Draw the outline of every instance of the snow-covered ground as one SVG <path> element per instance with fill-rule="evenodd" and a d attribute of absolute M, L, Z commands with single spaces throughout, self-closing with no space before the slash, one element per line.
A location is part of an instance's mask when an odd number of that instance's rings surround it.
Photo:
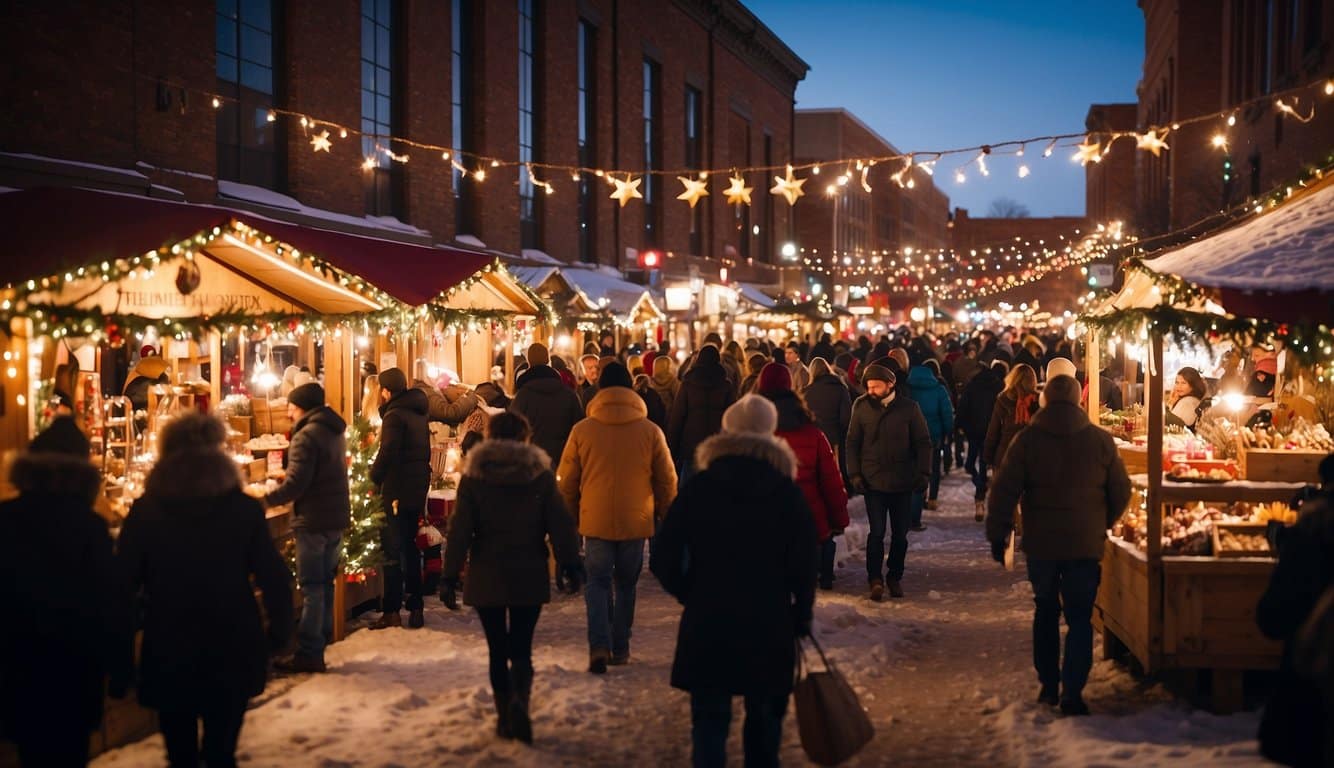
<path fill-rule="evenodd" d="M 957 470 L 942 485 L 941 510 L 926 513 L 927 531 L 912 536 L 903 600 L 874 604 L 865 599 L 864 555 L 866 526 L 861 500 L 853 501 L 854 523 L 840 547 L 836 590 L 817 594 L 816 629 L 822 643 L 862 697 L 878 730 L 874 741 L 849 764 L 923 766 L 1233 766 L 1262 764 L 1255 747 L 1256 713 L 1217 717 L 1176 701 L 1159 685 L 1135 679 L 1121 665 L 1098 661 L 1086 695 L 1094 717 L 1066 719 L 1035 703 L 1037 686 L 1030 659 L 1031 593 L 1021 571 L 1006 572 L 991 561 L 979 525 L 972 520 L 971 489 Z M 667 685 L 680 609 L 647 572 L 641 581 L 631 663 L 600 677 L 588 674 L 583 598 L 559 597 L 544 610 L 533 651 L 537 672 L 533 695 L 534 746 L 496 740 L 482 632 L 473 612 L 450 613 L 430 598 L 425 631 L 357 632 L 329 649 L 330 674 L 276 680 L 248 713 L 238 755 L 243 765 L 258 766 L 673 766 L 689 764 L 689 697 Z M 165 766 L 161 737 L 155 736 L 97 758 L 98 766 Z M 791 710 L 784 729 L 783 763 L 806 765 Z M 738 705 L 728 755 L 740 766 L 740 715 Z"/>

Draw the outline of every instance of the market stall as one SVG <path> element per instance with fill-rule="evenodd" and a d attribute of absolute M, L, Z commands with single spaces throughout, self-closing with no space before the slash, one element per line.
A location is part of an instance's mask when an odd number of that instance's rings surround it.
<path fill-rule="evenodd" d="M 1334 447 L 1329 438 L 1329 360 L 1334 348 L 1327 325 L 1334 296 L 1334 266 L 1328 256 L 1334 237 L 1334 186 L 1324 182 L 1236 226 L 1131 268 L 1122 290 L 1081 319 L 1091 328 L 1085 370 L 1100 371 L 1099 353 L 1106 338 L 1131 339 L 1145 370 L 1144 401 L 1137 415 L 1104 425 L 1130 439 L 1121 447 L 1137 491 L 1126 514 L 1108 539 L 1097 605 L 1107 654 L 1128 650 L 1148 672 L 1172 667 L 1210 672 L 1215 709 L 1229 712 L 1241 706 L 1243 672 L 1277 668 L 1282 647 L 1262 636 L 1255 623 L 1255 607 L 1276 561 L 1263 532 L 1270 521 L 1293 524 L 1298 513 L 1286 505 L 1306 482 L 1315 482 L 1314 464 Z M 1285 395 L 1280 387 L 1275 402 L 1223 390 L 1190 431 L 1165 429 L 1165 391 L 1164 338 L 1179 346 L 1209 348 L 1227 339 L 1241 349 L 1278 339 L 1303 360 L 1323 395 L 1302 396 L 1304 417 L 1282 408 Z M 1090 376 L 1089 402 L 1095 423 L 1106 418 L 1099 414 L 1098 376 Z"/>
<path fill-rule="evenodd" d="M 594 316 L 601 328 L 613 330 L 617 350 L 632 345 L 644 346 L 647 342 L 658 343 L 658 327 L 666 321 L 667 317 L 646 287 L 626 280 L 620 272 L 610 267 L 589 267 L 572 265 L 561 270 L 564 278 L 597 306 Z"/>
<path fill-rule="evenodd" d="M 565 273 L 558 265 L 544 263 L 533 265 L 513 265 L 509 267 L 511 273 L 545 302 L 559 317 L 559 324 L 547 334 L 540 334 L 533 340 L 545 343 L 555 352 L 569 358 L 575 357 L 587 341 L 596 342 L 601 321 L 599 305 L 566 277 Z"/>

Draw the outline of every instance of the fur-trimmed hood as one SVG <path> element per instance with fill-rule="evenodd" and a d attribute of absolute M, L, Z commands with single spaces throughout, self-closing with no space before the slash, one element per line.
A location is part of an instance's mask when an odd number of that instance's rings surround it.
<path fill-rule="evenodd" d="M 793 451 L 784 440 L 772 435 L 729 433 L 721 433 L 703 441 L 696 450 L 696 464 L 706 470 L 714 461 L 729 457 L 743 457 L 761 460 L 769 464 L 786 477 L 795 478 L 797 473 L 798 461 Z"/>
<path fill-rule="evenodd" d="M 538 446 L 513 440 L 497 439 L 487 439 L 474 446 L 464 459 L 462 474 L 481 481 L 503 485 L 521 485 L 529 483 L 551 469 L 551 461 L 547 453 Z"/>
<path fill-rule="evenodd" d="M 191 499 L 216 497 L 241 487 L 241 470 L 233 459 L 216 449 L 194 449 L 164 456 L 156 463 L 145 484 L 145 495 L 163 499 Z"/>
<path fill-rule="evenodd" d="M 14 460 L 10 470 L 10 481 L 21 494 L 58 497 L 74 497 L 91 505 L 96 498 L 102 484 L 99 472 L 86 458 L 49 452 L 20 454 Z"/>

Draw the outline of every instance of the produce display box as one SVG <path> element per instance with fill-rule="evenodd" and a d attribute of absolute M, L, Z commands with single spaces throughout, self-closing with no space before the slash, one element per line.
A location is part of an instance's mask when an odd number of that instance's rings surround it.
<path fill-rule="evenodd" d="M 1272 553 L 1265 538 L 1267 525 L 1263 523 L 1219 523 L 1213 525 L 1213 556 L 1220 558 L 1272 558 Z M 1253 540 L 1257 537 L 1264 542 L 1264 549 L 1248 549 L 1228 548 L 1226 545 L 1227 533 Z"/>
<path fill-rule="evenodd" d="M 1242 444 L 1238 445 L 1238 460 L 1242 477 L 1249 480 L 1319 484 L 1318 464 L 1327 455 L 1324 451 L 1250 448 Z"/>

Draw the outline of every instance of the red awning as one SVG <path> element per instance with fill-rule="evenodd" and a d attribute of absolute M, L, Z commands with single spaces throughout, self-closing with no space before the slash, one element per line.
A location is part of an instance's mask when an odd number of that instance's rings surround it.
<path fill-rule="evenodd" d="M 254 213 L 208 205 L 180 203 L 140 196 L 71 188 L 39 188 L 0 194 L 0 227 L 7 233 L 0 245 L 0 285 L 17 283 L 146 253 L 230 222 L 233 218 L 300 250 L 317 255 L 341 271 L 362 278 L 402 302 L 415 306 L 424 304 L 473 275 L 492 261 L 490 255 L 454 248 L 425 246 L 281 222 Z"/>

